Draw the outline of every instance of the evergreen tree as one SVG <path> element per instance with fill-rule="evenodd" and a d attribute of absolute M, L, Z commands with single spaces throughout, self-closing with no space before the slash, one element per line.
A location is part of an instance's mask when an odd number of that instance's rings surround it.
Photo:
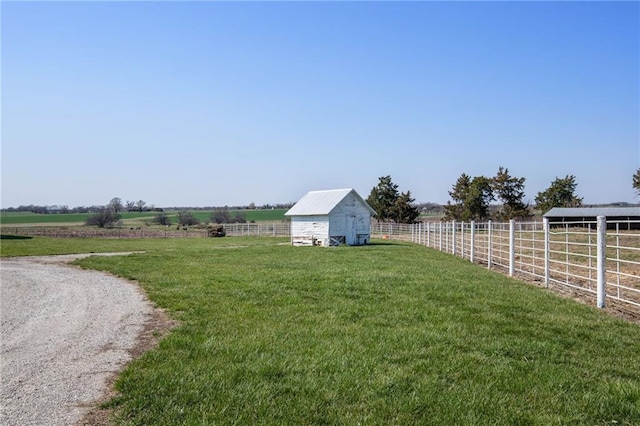
<path fill-rule="evenodd" d="M 481 176 L 474 177 L 471 183 L 465 204 L 465 211 L 462 218 L 463 221 L 480 220 L 484 220 L 489 219 L 489 208 L 490 202 L 494 200 L 491 179 Z"/>
<path fill-rule="evenodd" d="M 517 178 L 509 175 L 508 169 L 499 166 L 498 174 L 493 178 L 492 187 L 495 195 L 502 205 L 496 214 L 496 219 L 504 221 L 516 218 L 526 218 L 531 217 L 529 206 L 524 204 L 523 199 L 525 195 L 524 190 L 524 186 L 525 178 Z"/>
<path fill-rule="evenodd" d="M 464 172 L 457 180 L 449 194 L 453 202 L 447 200 L 447 205 L 443 207 L 445 211 L 444 220 L 462 220 L 465 209 L 465 203 L 469 193 L 471 182 L 471 178 L 467 175 Z"/>
<path fill-rule="evenodd" d="M 556 178 L 546 190 L 539 192 L 535 199 L 537 208 L 544 213 L 548 212 L 551 208 L 558 207 L 579 207 L 582 203 L 582 198 L 576 196 L 575 192 L 577 185 L 574 175 L 568 175 L 564 178 Z"/>
<path fill-rule="evenodd" d="M 636 191 L 639 196 L 640 194 L 640 167 L 635 173 L 633 176 L 632 186 Z"/>
<path fill-rule="evenodd" d="M 366 201 L 372 209 L 376 212 L 377 221 L 388 221 L 394 219 L 393 209 L 399 196 L 398 189 L 398 185 L 394 184 L 391 179 L 391 176 L 379 177 L 379 182 L 377 186 L 372 188 L 372 190 Z"/>
<path fill-rule="evenodd" d="M 449 201 L 445 207 L 445 213 L 444 220 L 449 220 L 466 221 L 487 219 L 489 216 L 489 208 L 490 202 L 494 199 L 492 189 L 491 180 L 483 176 L 479 176 L 472 179 L 467 175 L 463 173 L 458 179 L 449 193 L 454 203 Z"/>
<path fill-rule="evenodd" d="M 397 199 L 394 206 L 393 211 L 394 220 L 398 223 L 414 223 L 417 218 L 419 217 L 420 213 L 414 205 L 414 200 L 411 196 L 410 190 L 405 193 L 401 193 Z"/>
<path fill-rule="evenodd" d="M 398 193 L 398 185 L 393 183 L 390 176 L 379 177 L 379 182 L 377 186 L 373 188 L 366 201 L 376 213 L 377 221 L 394 221 L 398 223 L 414 223 L 420 213 L 414 204 L 414 200 L 411 196 L 410 190 L 405 193 Z"/>

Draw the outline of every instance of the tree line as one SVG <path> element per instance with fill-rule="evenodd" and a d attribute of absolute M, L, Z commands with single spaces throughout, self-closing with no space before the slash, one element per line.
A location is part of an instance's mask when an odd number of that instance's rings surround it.
<path fill-rule="evenodd" d="M 448 194 L 451 198 L 444 207 L 443 220 L 469 221 L 474 220 L 488 220 L 507 221 L 513 219 L 522 220 L 532 217 L 534 208 L 544 213 L 555 207 L 582 207 L 583 198 L 576 195 L 577 183 L 575 175 L 556 177 L 546 189 L 538 193 L 535 198 L 535 207 L 524 202 L 526 178 L 512 176 L 507 168 L 500 166 L 494 177 L 479 176 L 472 177 L 464 173 L 456 180 Z M 378 186 L 373 187 L 366 201 L 375 210 L 377 221 L 391 221 L 399 223 L 413 223 L 420 215 L 419 207 L 433 209 L 433 204 L 416 205 L 410 191 L 402 193 L 398 191 L 398 186 L 392 182 L 391 176 L 384 176 L 379 178 Z M 640 196 L 640 167 L 632 177 L 632 186 Z"/>
<path fill-rule="evenodd" d="M 445 207 L 444 220 L 457 220 L 462 221 L 494 219 L 500 221 L 507 221 L 513 219 L 521 220 L 529 218 L 533 215 L 531 206 L 524 201 L 525 178 L 511 176 L 507 168 L 499 167 L 497 174 L 493 177 L 477 176 L 472 178 L 464 173 L 457 180 L 449 193 L 451 199 Z M 547 189 L 538 193 L 535 198 L 536 208 L 544 213 L 554 207 L 578 207 L 582 205 L 582 198 L 575 194 L 577 184 L 575 176 L 569 174 L 563 178 L 556 178 Z M 496 208 L 491 209 L 493 200 L 498 202 Z"/>
<path fill-rule="evenodd" d="M 85 224 L 89 226 L 106 227 L 116 226 L 120 225 L 121 216 L 118 203 L 113 201 L 92 214 L 85 220 Z M 246 223 L 245 214 L 238 211 L 232 213 L 226 208 L 217 208 L 210 214 L 208 223 Z M 197 218 L 190 211 L 182 210 L 175 215 L 178 227 L 199 225 L 202 222 Z M 170 226 L 173 224 L 172 217 L 160 209 L 151 220 L 154 224 L 165 226 Z"/>
<path fill-rule="evenodd" d="M 227 208 L 216 208 L 209 216 L 209 223 L 225 224 L 228 223 L 246 223 L 245 214 L 239 211 L 232 212 Z M 198 225 L 202 222 L 190 212 L 185 210 L 182 210 L 177 213 L 176 217 L 178 226 L 193 226 Z M 173 224 L 170 216 L 163 212 L 158 214 L 153 218 L 153 222 L 159 225 L 169 226 Z"/>
<path fill-rule="evenodd" d="M 501 166 L 494 177 L 479 176 L 471 177 L 465 173 L 460 176 L 448 193 L 451 199 L 444 207 L 444 220 L 455 220 L 462 221 L 495 219 L 500 221 L 531 218 L 533 207 L 524 202 L 525 177 L 510 176 L 508 169 Z M 399 223 L 414 223 L 420 215 L 420 210 L 440 213 L 440 205 L 433 203 L 415 204 L 410 191 L 400 192 L 397 184 L 393 183 L 391 176 L 387 175 L 379 178 L 378 184 L 373 188 L 366 200 L 375 212 L 378 221 L 391 221 Z M 130 212 L 157 211 L 153 222 L 162 225 L 171 225 L 171 218 L 161 209 L 150 206 L 143 200 L 123 202 L 121 198 L 115 196 L 107 205 L 86 207 L 51 206 L 25 205 L 14 208 L 3 209 L 4 213 L 25 211 L 42 214 L 57 213 L 94 213 L 87 219 L 86 224 L 101 227 L 113 225 L 121 219 L 120 213 L 124 211 Z M 583 199 L 575 194 L 577 184 L 575 175 L 567 175 L 563 178 L 556 178 L 545 190 L 538 193 L 535 198 L 535 208 L 544 213 L 554 207 L 580 207 Z M 211 223 L 220 223 L 247 222 L 241 212 L 236 212 L 232 215 L 228 207 L 214 209 L 209 218 Z M 184 208 L 177 215 L 178 226 L 192 226 L 201 222 Z M 640 167 L 632 177 L 632 187 L 640 197 Z M 261 208 L 290 208 L 292 203 L 265 205 Z M 248 207 L 241 208 L 257 208 L 252 202 Z"/>

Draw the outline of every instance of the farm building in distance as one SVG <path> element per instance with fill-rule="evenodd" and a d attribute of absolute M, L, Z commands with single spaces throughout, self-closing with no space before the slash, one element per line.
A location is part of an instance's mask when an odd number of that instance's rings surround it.
<path fill-rule="evenodd" d="M 625 230 L 634 229 L 640 229 L 640 207 L 588 207 L 566 208 L 554 207 L 542 216 L 548 219 L 550 226 L 568 224 L 577 226 L 583 223 L 589 224 L 584 226 L 594 226 L 598 216 L 605 216 L 607 221 L 607 229 L 621 229 Z"/>
<path fill-rule="evenodd" d="M 339 189 L 337 190 L 310 191 L 297 202 L 285 215 L 291 218 L 291 240 L 293 245 L 303 245 L 336 246 L 341 244 L 354 245 L 362 245 L 370 243 L 370 226 L 371 216 L 376 213 L 354 189 Z"/>

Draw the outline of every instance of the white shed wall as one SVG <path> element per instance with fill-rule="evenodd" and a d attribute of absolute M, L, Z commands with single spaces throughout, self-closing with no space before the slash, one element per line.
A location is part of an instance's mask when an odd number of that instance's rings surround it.
<path fill-rule="evenodd" d="M 367 244 L 370 240 L 370 214 L 367 208 L 363 205 L 359 201 L 354 194 L 349 194 L 333 209 L 329 217 L 329 237 L 345 236 L 345 244 L 354 245 Z"/>
<path fill-rule="evenodd" d="M 329 216 L 291 216 L 291 229 L 292 243 L 296 245 L 310 245 L 315 244 L 324 245 L 328 245 L 329 237 Z"/>

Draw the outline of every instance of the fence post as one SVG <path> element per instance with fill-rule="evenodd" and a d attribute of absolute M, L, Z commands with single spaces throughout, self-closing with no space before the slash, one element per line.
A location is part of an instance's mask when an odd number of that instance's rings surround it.
<path fill-rule="evenodd" d="M 455 257 L 456 251 L 456 222 L 454 219 L 451 223 L 452 231 L 452 253 Z"/>
<path fill-rule="evenodd" d="M 550 238 L 549 219 L 545 217 L 543 218 L 544 236 L 544 263 L 545 285 L 547 289 L 549 287 L 550 277 Z"/>
<path fill-rule="evenodd" d="M 431 246 L 430 245 L 430 236 L 431 222 L 427 222 L 426 225 L 427 225 L 426 242 L 427 247 Z"/>
<path fill-rule="evenodd" d="M 463 220 L 460 225 L 461 246 L 461 258 L 464 259 L 465 255 L 465 224 Z"/>
<path fill-rule="evenodd" d="M 475 221 L 472 220 L 470 223 L 470 262 L 474 262 L 475 239 Z"/>
<path fill-rule="evenodd" d="M 597 308 L 604 308 L 606 295 L 605 291 L 606 273 L 606 233 L 607 225 L 605 216 L 598 216 L 597 219 Z"/>
<path fill-rule="evenodd" d="M 487 259 L 487 265 L 488 269 L 491 269 L 492 257 L 492 222 L 490 219 L 487 224 L 488 229 L 487 232 L 487 244 L 488 248 Z"/>
<path fill-rule="evenodd" d="M 439 222 L 439 250 L 442 251 L 443 245 L 443 221 Z"/>
<path fill-rule="evenodd" d="M 513 276 L 515 269 L 515 220 L 511 219 L 509 222 L 509 276 Z"/>

